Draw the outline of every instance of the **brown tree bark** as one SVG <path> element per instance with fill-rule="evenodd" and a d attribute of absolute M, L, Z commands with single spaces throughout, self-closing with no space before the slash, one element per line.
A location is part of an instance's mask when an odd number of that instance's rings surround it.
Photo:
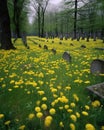
<path fill-rule="evenodd" d="M 0 26 L 1 34 L 0 32 L 1 37 L 0 35 L 1 39 L 0 37 L 1 41 L 0 40 L 1 44 L 0 48 L 3 49 L 7 50 L 11 49 L 15 49 L 15 48 L 12 43 L 11 40 L 11 36 L 10 21 L 9 14 L 7 4 L 7 0 L 0 0 Z"/>

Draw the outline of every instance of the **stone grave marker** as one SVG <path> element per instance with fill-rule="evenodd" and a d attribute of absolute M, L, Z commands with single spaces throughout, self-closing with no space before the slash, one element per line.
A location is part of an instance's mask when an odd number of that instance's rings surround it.
<path fill-rule="evenodd" d="M 51 51 L 54 53 L 52 54 L 56 54 L 56 49 L 52 48 Z"/>
<path fill-rule="evenodd" d="M 100 97 L 100 98 L 104 99 L 104 82 L 102 83 L 97 84 L 90 86 L 89 85 L 86 89 L 91 93 L 89 94 L 93 94 Z"/>
<path fill-rule="evenodd" d="M 86 48 L 86 46 L 85 45 L 81 45 L 81 48 Z"/>
<path fill-rule="evenodd" d="M 98 74 L 96 75 L 103 74 L 104 74 L 104 60 L 98 59 L 96 59 L 92 61 L 90 68 L 90 72 L 93 74 Z"/>
<path fill-rule="evenodd" d="M 46 45 L 44 45 L 44 49 L 48 50 L 48 46 Z"/>
<path fill-rule="evenodd" d="M 62 56 L 64 60 L 69 61 L 67 62 L 71 62 L 71 56 L 68 51 L 65 51 Z"/>

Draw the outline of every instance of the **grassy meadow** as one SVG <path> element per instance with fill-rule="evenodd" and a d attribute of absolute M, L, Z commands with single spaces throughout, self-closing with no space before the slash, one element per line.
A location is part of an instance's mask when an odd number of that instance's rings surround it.
<path fill-rule="evenodd" d="M 99 83 L 104 82 L 104 73 L 97 76 L 90 73 L 90 65 L 93 60 L 98 58 L 104 60 L 104 50 L 100 50 L 94 49 L 98 47 L 104 48 L 104 43 L 100 40 L 94 41 L 90 38 L 90 42 L 86 42 L 86 40 L 75 41 L 67 40 L 62 40 L 60 45 L 60 40 L 57 38 L 48 40 L 36 37 L 28 37 L 28 44 L 30 47 L 30 49 L 26 49 L 22 43 L 21 39 L 18 39 L 15 44 L 16 50 L 11 50 L 7 51 L 3 50 L 0 50 L 0 130 L 104 130 L 104 101 L 94 96 L 91 99 L 89 93 L 86 89 L 86 87 Z M 69 51 L 69 52 L 73 60 L 69 63 L 62 58 L 63 51 Z M 56 54 L 53 54 L 51 50 L 53 47 L 57 50 Z M 48 50 L 43 49 L 44 45 L 48 45 Z M 85 45 L 87 48 L 81 48 L 81 45 Z M 38 47 L 40 43 L 41 47 Z M 71 44 L 72 42 L 73 46 Z"/>

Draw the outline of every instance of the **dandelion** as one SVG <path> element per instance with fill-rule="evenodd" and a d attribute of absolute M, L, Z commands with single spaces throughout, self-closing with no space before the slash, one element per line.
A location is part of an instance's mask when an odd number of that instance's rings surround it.
<path fill-rule="evenodd" d="M 75 122 L 76 122 L 77 118 L 76 115 L 73 114 L 69 117 Z"/>
<path fill-rule="evenodd" d="M 59 123 L 59 124 L 60 127 L 64 127 L 64 125 L 62 121 Z"/>
<path fill-rule="evenodd" d="M 43 101 L 47 101 L 47 97 L 43 97 L 42 100 Z"/>
<path fill-rule="evenodd" d="M 3 124 L 8 125 L 12 122 L 9 120 L 7 121 Z"/>
<path fill-rule="evenodd" d="M 69 105 L 65 105 L 64 108 L 67 109 L 69 108 Z"/>
<path fill-rule="evenodd" d="M 4 114 L 0 114 L 0 119 L 4 118 Z"/>
<path fill-rule="evenodd" d="M 51 125 L 53 118 L 51 116 L 47 116 L 45 119 L 44 124 L 47 128 L 48 127 Z"/>
<path fill-rule="evenodd" d="M 38 112 L 42 111 L 41 110 L 41 108 L 39 107 L 35 107 L 35 111 Z"/>
<path fill-rule="evenodd" d="M 75 94 L 73 94 L 74 99 L 78 102 L 79 101 L 79 97 Z"/>
<path fill-rule="evenodd" d="M 88 110 L 91 108 L 87 105 L 85 105 L 85 109 Z"/>
<path fill-rule="evenodd" d="M 104 130 L 104 126 L 101 126 L 101 130 Z"/>
<path fill-rule="evenodd" d="M 39 112 L 35 115 L 39 118 L 42 118 L 43 114 L 42 112 Z"/>
<path fill-rule="evenodd" d="M 47 105 L 46 104 L 42 104 L 41 107 L 44 111 L 45 110 L 47 109 Z"/>
<path fill-rule="evenodd" d="M 85 130 L 95 130 L 95 127 L 91 124 L 86 124 L 85 126 Z"/>
<path fill-rule="evenodd" d="M 71 124 L 69 125 L 71 129 L 71 130 L 75 130 L 75 125 L 73 123 L 69 123 Z"/>
<path fill-rule="evenodd" d="M 76 106 L 75 103 L 71 103 L 70 106 L 73 108 Z"/>
<path fill-rule="evenodd" d="M 84 111 L 82 111 L 82 115 L 87 116 L 88 116 L 88 112 Z"/>
<path fill-rule="evenodd" d="M 80 118 L 80 114 L 77 112 L 76 111 L 76 115 L 79 119 Z"/>
<path fill-rule="evenodd" d="M 25 125 L 21 125 L 19 128 L 19 130 L 24 130 L 26 126 Z"/>
<path fill-rule="evenodd" d="M 68 109 L 67 111 L 68 113 L 72 113 L 74 111 L 72 109 Z"/>
<path fill-rule="evenodd" d="M 95 107 L 99 107 L 100 105 L 100 101 L 96 100 L 93 102 L 92 101 L 92 106 Z"/>
<path fill-rule="evenodd" d="M 31 114 L 30 113 L 28 117 L 31 121 L 35 116 L 35 115 L 36 114 L 32 113 Z"/>
<path fill-rule="evenodd" d="M 54 108 L 51 108 L 49 111 L 50 114 L 53 115 L 57 112 L 56 111 Z"/>
<path fill-rule="evenodd" d="M 86 81 L 83 83 L 88 84 L 90 83 L 90 81 Z"/>

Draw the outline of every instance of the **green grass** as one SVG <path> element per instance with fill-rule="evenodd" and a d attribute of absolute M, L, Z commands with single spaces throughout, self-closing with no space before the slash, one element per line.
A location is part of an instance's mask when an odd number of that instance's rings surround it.
<path fill-rule="evenodd" d="M 0 118 L 0 129 L 3 130 L 9 129 L 10 130 L 26 129 L 27 130 L 65 130 L 69 129 L 70 130 L 75 130 L 68 126 L 72 123 L 76 128 L 76 130 L 84 130 L 86 125 L 90 123 L 97 129 L 95 130 L 100 130 L 104 125 L 103 112 L 104 114 L 103 100 L 95 99 L 91 100 L 89 93 L 86 91 L 86 87 L 95 84 L 100 83 L 104 81 L 104 75 L 97 76 L 90 74 L 90 65 L 93 59 L 99 58 L 104 60 L 104 51 L 93 49 L 96 47 L 104 47 L 104 45 L 101 40 L 94 41 L 90 39 L 90 43 L 83 40 L 79 42 L 78 41 L 64 40 L 62 41 L 62 45 L 59 44 L 60 40 L 58 39 L 54 39 L 54 43 L 52 43 L 52 39 L 47 40 L 33 37 L 28 37 L 30 38 L 39 44 L 41 44 L 42 48 L 39 48 L 33 41 L 28 40 L 28 43 L 31 49 L 26 49 L 23 45 L 20 39 L 15 43 L 17 50 L 12 50 L 8 51 L 2 50 L 0 52 L 0 114 L 4 114 L 4 116 Z M 68 62 L 62 59 L 62 55 L 64 51 L 69 51 L 72 57 L 71 63 Z M 48 129 L 44 123 L 47 116 L 52 116 L 52 121 Z M 37 115 L 37 113 L 34 108 L 40 106 L 43 115 L 40 119 Z M 54 108 L 56 112 L 53 115 L 48 111 L 52 108 Z M 41 107 L 42 103 L 47 105 L 47 109 L 43 110 Z M 29 120 L 29 114 L 33 113 L 35 116 L 33 119 Z M 51 51 L 52 48 L 55 48 L 57 52 L 55 56 Z M 78 119 L 75 121 L 69 117 L 73 115 Z M 44 50 L 43 47 L 45 44 L 48 46 L 49 50 Z M 83 44 L 86 45 L 87 48 L 82 49 L 80 46 Z M 89 115 L 86 116 L 81 113 L 84 111 Z M 71 106 L 71 102 L 75 104 L 75 107 Z M 46 97 L 47 99 L 45 102 L 42 97 Z M 67 104 L 70 108 L 64 108 Z M 86 104 L 90 108 L 86 110 Z M 70 46 L 70 43 L 73 43 L 74 46 Z M 5 122 L 10 121 L 6 126 Z M 59 125 L 61 121 L 64 125 Z M 76 95 L 77 99 L 72 95 Z M 95 106 L 91 105 L 95 102 Z M 98 104 L 97 105 L 96 100 L 98 100 Z M 77 112 L 80 116 L 78 118 Z M 22 125 L 26 126 L 21 128 Z"/>

